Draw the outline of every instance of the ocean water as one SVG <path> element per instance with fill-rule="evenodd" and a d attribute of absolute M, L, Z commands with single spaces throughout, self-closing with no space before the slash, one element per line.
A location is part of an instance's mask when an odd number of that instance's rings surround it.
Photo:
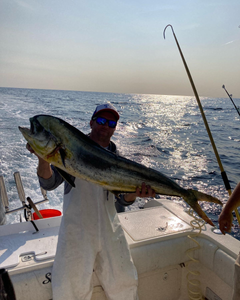
<path fill-rule="evenodd" d="M 36 174 L 37 158 L 26 150 L 26 142 L 18 129 L 18 125 L 29 127 L 29 118 L 38 114 L 49 114 L 63 119 L 85 133 L 90 132 L 89 122 L 96 105 L 110 101 L 118 110 L 121 117 L 113 139 L 122 155 L 137 162 L 160 171 L 185 188 L 193 188 L 217 197 L 224 203 L 228 200 L 228 193 L 225 189 L 216 157 L 214 153 L 195 97 L 163 95 L 126 94 L 70 91 L 4 88 L 0 88 L 0 175 L 4 176 L 11 209 L 21 206 L 14 181 L 13 174 L 16 170 L 20 172 L 26 196 L 28 196 L 35 202 L 42 199 Z M 211 98 L 201 97 L 201 102 L 219 154 L 225 171 L 229 179 L 232 191 L 240 180 L 240 163 L 239 138 L 240 118 L 229 98 Z M 38 209 L 51 208 L 62 210 L 63 190 L 62 186 L 54 191 L 48 192 L 49 203 L 41 204 Z M 218 205 L 202 202 L 201 207 L 218 227 L 217 221 L 222 208 Z M 126 209 L 133 210 L 141 209 L 146 201 L 152 200 L 138 198 L 136 202 Z M 7 223 L 18 223 L 22 213 L 18 212 L 7 216 Z M 240 240 L 239 227 L 234 214 L 233 236 Z M 167 197 L 183 206 L 187 206 L 183 200 L 175 197 Z M 235 105 L 240 106 L 240 99 L 234 99 Z"/>

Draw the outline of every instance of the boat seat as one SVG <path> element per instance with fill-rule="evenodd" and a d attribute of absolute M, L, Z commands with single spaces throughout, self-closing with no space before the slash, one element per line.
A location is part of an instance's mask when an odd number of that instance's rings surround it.
<path fill-rule="evenodd" d="M 140 274 L 158 269 L 164 268 L 168 266 L 180 264 L 186 262 L 188 259 L 185 252 L 189 249 L 190 245 L 190 240 L 186 237 L 182 237 L 169 240 L 161 241 L 155 243 L 147 244 L 140 246 L 131 248 L 131 252 L 132 256 L 134 262 L 137 267 L 138 274 Z"/>
<path fill-rule="evenodd" d="M 137 269 L 139 275 L 150 271 L 184 263 L 190 260 L 189 255 L 198 260 L 207 268 L 213 271 L 216 275 L 230 286 L 233 287 L 234 267 L 235 259 L 222 250 L 215 244 L 209 240 L 204 238 L 196 238 L 202 248 L 191 253 L 189 250 L 197 246 L 187 236 L 178 238 L 154 243 L 131 248 L 132 257 Z"/>
<path fill-rule="evenodd" d="M 204 238 L 200 238 L 195 239 L 200 243 L 201 249 L 195 253 L 194 258 L 199 259 L 200 262 L 206 267 L 211 270 L 218 275 L 219 279 L 220 278 L 230 286 L 233 287 L 234 270 L 235 258 L 232 257 L 222 250 L 215 244 L 211 242 L 211 241 Z"/>
<path fill-rule="evenodd" d="M 225 282 L 230 286 L 233 287 L 234 269 L 235 263 L 235 259 L 234 259 L 226 253 L 220 249 L 218 249 L 214 257 L 214 262 L 213 271 Z"/>

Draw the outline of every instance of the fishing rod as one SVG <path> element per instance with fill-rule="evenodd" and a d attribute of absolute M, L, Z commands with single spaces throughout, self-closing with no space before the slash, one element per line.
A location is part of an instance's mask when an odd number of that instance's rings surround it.
<path fill-rule="evenodd" d="M 214 141 L 203 110 L 196 88 L 191 75 L 188 67 L 184 57 L 177 39 L 174 31 L 172 25 L 168 24 L 165 28 L 163 34 L 165 40 L 165 32 L 167 28 L 167 27 L 171 27 L 173 35 L 177 45 L 179 51 L 189 79 L 199 107 L 203 120 L 209 136 L 213 149 L 221 171 L 221 175 L 226 189 L 228 192 L 229 196 L 232 194 L 230 185 L 226 172 L 225 172 L 221 161 L 219 155 Z M 240 226 L 240 217 L 237 209 L 235 209 L 235 213 L 239 224 Z"/>
<path fill-rule="evenodd" d="M 239 115 L 240 117 L 240 113 L 232 98 L 231 96 L 233 96 L 229 94 L 225 87 L 225 85 L 222 86 L 222 87 L 226 92 L 233 104 Z"/>

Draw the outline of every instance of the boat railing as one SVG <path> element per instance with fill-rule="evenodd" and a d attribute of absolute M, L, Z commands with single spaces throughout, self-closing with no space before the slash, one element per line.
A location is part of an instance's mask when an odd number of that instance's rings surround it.
<path fill-rule="evenodd" d="M 8 214 L 14 213 L 18 211 L 24 210 L 24 213 L 26 221 L 32 221 L 32 215 L 31 210 L 33 209 L 39 218 L 43 218 L 36 206 L 45 202 L 49 201 L 48 197 L 47 196 L 47 192 L 42 188 L 41 187 L 41 191 L 43 198 L 43 200 L 38 201 L 34 203 L 31 199 L 30 197 L 26 197 L 21 178 L 19 171 L 14 173 L 14 178 L 19 198 L 22 204 L 23 205 L 19 207 L 14 209 L 9 209 L 9 202 L 3 176 L 1 174 L 0 179 L 0 197 L 1 195 L 0 204 L 0 223 L 1 225 L 3 223 L 2 219 Z"/>

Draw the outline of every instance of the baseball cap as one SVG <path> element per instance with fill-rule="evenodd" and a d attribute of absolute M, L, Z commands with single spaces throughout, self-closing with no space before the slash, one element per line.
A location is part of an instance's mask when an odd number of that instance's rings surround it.
<path fill-rule="evenodd" d="M 92 116 L 92 118 L 99 113 L 103 111 L 108 111 L 112 113 L 116 118 L 118 121 L 120 117 L 115 107 L 110 103 L 105 103 L 107 104 L 102 104 L 97 106 Z"/>

